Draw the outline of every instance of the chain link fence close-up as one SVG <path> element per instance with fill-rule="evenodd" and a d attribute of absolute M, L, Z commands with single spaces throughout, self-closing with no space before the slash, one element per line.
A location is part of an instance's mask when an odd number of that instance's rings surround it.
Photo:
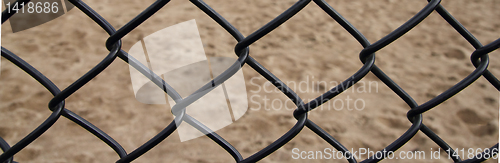
<path fill-rule="evenodd" d="M 500 73 L 500 52 L 500 0 L 459 0 L 397 1 L 389 0 L 355 1 L 344 0 L 252 1 L 208 0 L 173 1 L 165 0 L 130 1 L 94 0 L 43 1 L 17 0 L 4 2 L 2 17 L 2 55 L 0 79 L 0 134 L 1 162 L 259 162 L 498 162 L 498 143 L 500 83 L 496 76 Z M 174 57 L 165 59 L 163 67 L 189 62 L 192 69 L 177 69 L 165 74 L 158 74 L 159 54 L 183 46 L 189 46 Z M 28 12 L 58 12 L 50 20 L 26 19 L 24 23 L 33 24 L 25 29 L 15 11 L 21 11 L 21 2 Z M 221 113 L 207 109 L 221 104 L 210 98 L 218 90 L 221 94 L 223 106 L 230 109 L 227 122 L 216 127 L 210 123 L 220 119 Z M 175 36 L 187 37 L 185 31 L 197 34 L 194 38 L 202 39 L 187 45 Z M 204 136 L 187 138 L 183 136 L 186 132 L 185 126 Z M 136 87 L 135 73 L 144 79 L 142 88 Z M 201 82 L 192 77 L 206 71 L 207 76 Z M 157 32 L 166 28 L 179 30 L 168 34 Z M 50 2 L 46 7 L 36 8 L 37 2 Z M 191 57 L 191 53 L 202 54 L 202 59 Z M 191 22 L 192 28 L 177 26 Z M 140 92 L 152 95 L 145 99 Z M 230 83 L 238 78 L 239 85 Z M 196 67 L 207 64 L 210 68 Z M 137 53 L 147 56 L 143 60 Z"/>

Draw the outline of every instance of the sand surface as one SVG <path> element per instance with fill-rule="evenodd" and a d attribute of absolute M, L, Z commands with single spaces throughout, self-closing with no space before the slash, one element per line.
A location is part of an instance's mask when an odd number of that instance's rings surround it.
<path fill-rule="evenodd" d="M 306 101 L 315 98 L 325 89 L 348 78 L 362 66 L 358 56 L 363 47 L 315 4 L 311 3 L 299 13 L 277 29 L 250 46 L 252 56 L 284 82 L 308 83 L 291 87 Z M 375 63 L 421 105 L 457 83 L 475 69 L 468 58 L 475 49 L 434 11 L 428 18 L 404 36 L 377 53 Z M 108 36 L 99 26 L 77 9 L 73 9 L 64 16 L 34 28 L 13 34 L 8 21 L 2 25 L 2 46 L 17 54 L 49 78 L 60 88 L 65 88 L 89 70 L 109 53 L 104 45 Z M 309 118 L 349 149 L 360 149 L 381 150 L 405 132 L 412 125 L 405 116 L 410 107 L 371 73 L 355 86 L 309 114 Z M 118 58 L 112 65 L 66 100 L 66 108 L 80 115 L 110 135 L 124 147 L 127 152 L 131 152 L 158 133 L 174 119 L 167 105 L 149 105 L 138 102 L 134 97 L 128 65 Z M 465 149 L 489 148 L 498 142 L 499 92 L 482 76 L 474 83 L 452 98 L 424 114 L 424 123 L 454 148 Z M 293 126 L 296 122 L 292 115 L 294 107 L 283 94 L 258 90 L 266 85 L 263 77 L 247 65 L 243 68 L 248 94 L 249 108 L 246 114 L 234 123 L 216 132 L 234 146 L 245 157 L 250 156 L 276 140 Z M 5 59 L 2 58 L 0 84 L 0 135 L 12 146 L 44 121 L 51 113 L 47 107 L 52 95 L 28 75 Z M 15 160 L 21 162 L 55 163 L 64 162 L 114 162 L 120 158 L 113 150 L 97 138 L 69 120 L 61 117 L 47 132 L 16 155 Z M 124 38 L 122 49 L 127 51 L 142 38 L 164 28 L 192 19 L 196 20 L 207 56 L 234 57 L 233 48 L 237 42 L 214 21 L 188 1 L 174 0 Z M 427 4 L 424 0 L 414 1 L 376 0 L 368 1 L 326 0 L 373 43 L 397 28 Z M 177 131 L 134 162 L 235 162 L 229 154 L 206 136 L 181 143 Z M 246 36 L 261 27 L 296 2 L 292 0 L 273 1 L 261 0 L 207 0 L 208 3 Z M 500 37 L 500 0 L 449 0 L 441 3 L 451 13 L 485 45 Z M 155 1 L 151 0 L 135 1 L 85 0 L 85 2 L 105 18 L 116 28 L 121 27 Z M 305 127 L 295 138 L 260 162 L 331 162 L 331 160 L 294 160 L 292 152 L 294 148 L 304 151 L 321 151 L 332 146 Z M 426 151 L 426 159 L 411 159 L 404 162 L 451 162 L 442 150 L 440 160 L 430 159 L 430 151 L 437 150 L 438 146 L 420 131 L 398 151 Z M 500 51 L 491 52 L 489 70 L 495 75 L 500 76 Z M 402 160 L 385 160 L 382 162 L 398 162 Z M 365 159 L 366 155 L 357 160 Z"/>

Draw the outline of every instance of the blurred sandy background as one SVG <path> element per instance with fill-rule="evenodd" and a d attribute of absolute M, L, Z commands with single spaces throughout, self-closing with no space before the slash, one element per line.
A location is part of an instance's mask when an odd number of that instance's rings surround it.
<path fill-rule="evenodd" d="M 299 13 L 284 24 L 251 46 L 251 55 L 284 82 L 308 81 L 309 88 L 293 88 L 306 101 L 321 94 L 316 88 L 329 88 L 335 85 L 313 85 L 316 81 L 340 82 L 348 78 L 363 65 L 357 57 L 362 48 L 355 39 L 315 4 L 311 3 Z M 377 53 L 376 64 L 415 99 L 418 104 L 423 104 L 458 82 L 474 70 L 469 58 L 474 49 L 442 18 L 435 11 L 417 27 L 401 38 Z M 75 8 L 62 17 L 34 28 L 13 34 L 8 21 L 2 26 L 2 46 L 17 54 L 49 78 L 61 89 L 67 87 L 95 65 L 108 53 L 104 45 L 107 35 L 100 27 Z M 140 146 L 159 132 L 174 119 L 166 105 L 146 105 L 135 100 L 129 75 L 128 65 L 117 58 L 106 70 L 66 100 L 66 107 L 94 124 L 114 138 L 129 152 Z M 349 149 L 368 148 L 373 151 L 382 149 L 403 134 L 411 124 L 406 117 L 409 107 L 394 93 L 371 73 L 360 82 L 377 82 L 378 86 L 372 86 L 369 93 L 349 90 L 335 98 L 347 104 L 346 98 L 351 98 L 350 107 L 357 98 L 366 103 L 362 110 L 348 110 L 346 105 L 342 110 L 317 109 L 311 112 L 309 118 L 332 135 Z M 499 92 L 482 77 L 457 95 L 424 114 L 424 123 L 454 148 L 488 148 L 498 142 L 498 124 Z M 248 66 L 243 67 L 249 99 L 254 96 L 246 115 L 231 125 L 216 132 L 240 150 L 243 157 L 247 157 L 270 144 L 291 128 L 296 122 L 290 110 L 271 105 L 270 101 L 277 99 L 286 102 L 286 97 L 280 93 L 252 92 L 265 84 L 265 79 Z M 47 105 L 52 96 L 43 87 L 21 70 L 6 60 L 2 58 L 0 84 L 0 136 L 13 145 L 34 129 L 50 115 Z M 115 162 L 119 158 L 111 148 L 90 133 L 62 116 L 47 132 L 15 156 L 15 160 L 21 162 Z M 142 38 L 154 32 L 175 24 L 195 18 L 207 56 L 235 57 L 233 47 L 237 42 L 212 20 L 188 1 L 174 0 L 123 39 L 123 49 L 127 51 Z M 373 43 L 397 28 L 426 5 L 426 0 L 414 1 L 376 0 L 368 1 L 326 0 Z M 134 162 L 234 162 L 231 156 L 209 138 L 203 137 L 180 143 L 179 134 L 175 133 Z M 208 3 L 246 36 L 261 27 L 296 2 L 291 0 L 274 1 L 259 0 L 207 0 Z M 451 13 L 485 45 L 500 37 L 500 0 L 445 0 L 441 4 Z M 150 5 L 154 0 L 133 1 L 129 0 L 84 0 L 116 28 L 121 27 Z M 260 162 L 332 162 L 332 160 L 293 160 L 292 149 L 321 151 L 325 148 L 332 148 L 327 143 L 305 127 L 293 140 Z M 415 137 L 398 151 L 426 151 L 427 159 L 405 160 L 405 162 L 451 162 L 441 150 L 441 160 L 430 160 L 430 149 L 435 150 L 439 147 L 420 131 Z M 490 54 L 489 70 L 496 76 L 500 76 L 500 50 Z M 258 86 L 250 84 L 250 79 L 258 77 L 255 82 Z M 385 160 L 382 162 L 398 162 L 398 160 Z M 263 97 L 270 99 L 266 104 Z"/>

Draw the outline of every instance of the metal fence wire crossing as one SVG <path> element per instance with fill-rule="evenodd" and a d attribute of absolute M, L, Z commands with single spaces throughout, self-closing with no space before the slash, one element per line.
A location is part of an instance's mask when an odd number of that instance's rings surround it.
<path fill-rule="evenodd" d="M 0 162 L 10 163 L 14 161 L 14 156 L 46 131 L 62 116 L 81 126 L 104 142 L 116 152 L 120 159 L 115 162 L 119 163 L 130 162 L 147 152 L 169 136 L 177 129 L 176 124 L 187 123 L 201 131 L 230 154 L 236 162 L 256 162 L 266 157 L 286 144 L 297 135 L 306 127 L 326 141 L 337 150 L 348 154 L 348 149 L 327 132 L 308 118 L 308 112 L 332 99 L 359 81 L 371 72 L 400 97 L 412 109 L 407 112 L 407 118 L 412 124 L 405 133 L 388 145 L 380 151 L 396 151 L 411 139 L 417 132 L 421 131 L 441 148 L 453 152 L 452 148 L 434 132 L 423 123 L 423 114 L 427 111 L 442 103 L 470 85 L 482 76 L 500 92 L 500 81 L 487 69 L 489 64 L 488 53 L 500 48 L 500 38 L 484 46 L 440 4 L 441 0 L 428 0 L 428 4 L 401 26 L 375 43 L 371 43 L 352 25 L 330 5 L 323 0 L 313 0 L 313 2 L 352 35 L 364 48 L 359 54 L 360 61 L 364 64 L 352 76 L 346 79 L 339 85 L 314 100 L 306 103 L 291 89 L 252 57 L 249 50 L 251 45 L 301 11 L 312 0 L 300 0 L 292 6 L 268 23 L 248 36 L 244 36 L 232 25 L 202 0 L 189 0 L 196 6 L 210 17 L 235 38 L 238 42 L 233 50 L 239 59 L 228 69 L 198 90 L 219 85 L 225 81 L 243 66 L 249 66 L 269 81 L 297 105 L 293 115 L 297 121 L 295 125 L 279 138 L 263 149 L 246 158 L 242 157 L 238 150 L 216 133 L 186 113 L 185 107 L 201 98 L 200 92 L 196 92 L 183 99 L 172 87 L 156 74 L 152 73 L 147 67 L 121 49 L 122 44 L 121 39 L 167 4 L 170 0 L 157 0 L 146 9 L 125 25 L 117 30 L 95 11 L 81 0 L 68 0 L 105 30 L 109 35 L 105 45 L 109 52 L 97 65 L 69 86 L 62 90 L 35 68 L 6 48 L 2 47 L 1 55 L 34 78 L 41 84 L 54 96 L 48 105 L 52 113 L 44 122 L 17 143 L 11 146 L 0 136 L 0 148 L 4 151 L 0 156 Z M 176 106 L 171 109 L 176 118 L 159 133 L 140 147 L 128 154 L 120 144 L 107 134 L 89 122 L 65 107 L 65 100 L 114 62 L 117 57 L 132 66 L 166 92 L 176 102 Z M 476 68 L 473 72 L 456 84 L 436 97 L 420 105 L 380 69 L 375 64 L 375 53 L 395 41 L 416 26 L 434 11 L 438 13 L 476 49 L 470 56 L 472 63 Z M 458 156 L 449 154 L 454 162 L 479 162 L 484 161 L 485 157 L 476 157 L 464 160 Z M 377 162 L 383 160 L 387 156 L 382 157 L 374 155 L 360 162 Z M 4 10 L 2 16 L 2 23 L 8 20 L 14 13 Z M 491 147 L 489 151 L 484 151 L 481 155 L 487 154 L 491 155 L 498 150 L 498 143 Z M 347 157 L 347 161 L 352 163 L 360 161 L 353 157 Z M 31 0 L 18 0 L 17 3 L 26 3 Z"/>

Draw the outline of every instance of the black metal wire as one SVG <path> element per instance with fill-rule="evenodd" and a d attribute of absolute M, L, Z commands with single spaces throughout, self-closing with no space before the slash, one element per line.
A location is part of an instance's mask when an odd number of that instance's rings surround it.
<path fill-rule="evenodd" d="M 102 61 L 73 83 L 61 91 L 57 86 L 35 68 L 12 52 L 2 47 L 1 55 L 24 71 L 45 87 L 54 97 L 49 103 L 48 107 L 53 113 L 33 131 L 11 147 L 4 139 L 0 137 L 0 149 L 5 152 L 0 155 L 0 162 L 13 162 L 14 155 L 23 149 L 41 135 L 55 123 L 61 115 L 74 122 L 96 136 L 113 149 L 121 158 L 115 162 L 121 163 L 130 162 L 136 159 L 151 149 L 172 134 L 180 123 L 185 122 L 203 132 L 232 156 L 236 162 L 256 162 L 266 157 L 283 146 L 296 136 L 305 126 L 311 130 L 339 151 L 349 154 L 349 150 L 327 132 L 308 118 L 308 112 L 314 109 L 348 89 L 371 72 L 412 108 L 407 113 L 408 120 L 413 124 L 406 132 L 381 151 L 396 151 L 409 141 L 420 130 L 434 142 L 449 153 L 454 162 L 480 162 L 485 160 L 484 154 L 494 155 L 493 150 L 498 151 L 498 143 L 474 158 L 462 161 L 459 156 L 453 155 L 454 151 L 448 144 L 422 122 L 424 113 L 442 103 L 470 85 L 480 77 L 483 76 L 500 92 L 500 81 L 487 70 L 489 64 L 488 53 L 500 48 L 500 38 L 484 46 L 440 4 L 441 0 L 428 0 L 429 3 L 410 19 L 398 28 L 386 36 L 372 44 L 351 24 L 324 0 L 312 0 L 317 5 L 338 23 L 359 42 L 364 49 L 360 51 L 359 57 L 363 65 L 359 70 L 339 85 L 306 104 L 297 94 L 251 56 L 249 46 L 261 39 L 291 18 L 309 4 L 311 0 L 300 0 L 274 19 L 245 38 L 238 30 L 207 4 L 201 0 L 189 0 L 216 22 L 238 41 L 234 50 L 239 59 L 229 68 L 189 96 L 183 99 L 171 86 L 141 63 L 121 49 L 121 39 L 167 4 L 170 0 L 158 0 L 121 28 L 117 30 L 95 11 L 81 0 L 70 0 L 71 3 L 84 13 L 110 35 L 106 42 L 106 48 L 111 52 Z M 65 108 L 65 100 L 92 79 L 98 75 L 114 62 L 116 57 L 120 58 L 148 78 L 171 97 L 176 103 L 171 111 L 176 117 L 173 121 L 154 137 L 134 151 L 127 153 L 118 142 L 101 130 L 75 113 Z M 297 121 L 285 134 L 266 147 L 247 158 L 243 158 L 238 150 L 220 136 L 192 117 L 185 113 L 185 108 L 231 77 L 246 64 L 252 68 L 285 94 L 298 107 L 292 112 Z M 435 10 L 460 34 L 476 49 L 471 55 L 471 61 L 476 68 L 472 73 L 450 88 L 436 97 L 420 105 L 407 93 L 381 70 L 375 64 L 375 52 L 390 44 L 415 27 Z M 385 158 L 374 155 L 361 162 L 378 162 Z M 2 14 L 2 23 L 9 19 L 15 12 L 8 13 L 6 9 Z M 351 163 L 357 163 L 356 157 L 347 157 L 347 161 Z M 16 2 L 29 2 L 29 0 L 19 0 Z"/>

